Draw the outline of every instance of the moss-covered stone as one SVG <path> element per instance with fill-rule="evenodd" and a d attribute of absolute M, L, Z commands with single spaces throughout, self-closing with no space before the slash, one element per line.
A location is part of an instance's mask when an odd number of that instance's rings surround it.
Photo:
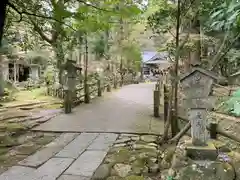
<path fill-rule="evenodd" d="M 129 176 L 123 179 L 126 180 L 144 180 L 144 177 L 142 176 L 130 175 L 132 176 Z"/>
<path fill-rule="evenodd" d="M 117 176 L 112 176 L 110 177 L 109 177 L 105 180 L 123 180 L 125 179 Z"/>
<path fill-rule="evenodd" d="M 131 156 L 131 152 L 126 148 L 125 148 L 123 149 L 122 149 L 117 152 L 116 153 L 107 155 L 107 157 L 105 159 L 106 162 L 109 163 L 115 163 L 113 162 L 119 163 L 123 163 L 128 162 Z"/>

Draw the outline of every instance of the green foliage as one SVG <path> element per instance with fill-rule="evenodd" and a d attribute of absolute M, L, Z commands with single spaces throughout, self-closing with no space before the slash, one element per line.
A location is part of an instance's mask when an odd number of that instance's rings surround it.
<path fill-rule="evenodd" d="M 222 31 L 229 30 L 234 31 L 238 31 L 240 26 L 240 5 L 238 1 L 236 0 L 225 0 L 222 4 L 218 6 L 212 11 L 209 22 L 210 22 L 210 26 L 213 30 Z"/>
<path fill-rule="evenodd" d="M 122 49 L 122 53 L 124 58 L 127 62 L 126 63 L 128 68 L 134 69 L 132 70 L 136 72 L 139 71 L 140 71 L 141 64 L 142 58 L 141 51 L 139 47 L 136 43 L 132 42 L 133 43 L 127 42 L 123 45 Z"/>
<path fill-rule="evenodd" d="M 164 33 L 171 29 L 175 23 L 175 17 L 174 17 L 176 13 L 176 5 L 172 3 L 168 3 L 170 2 L 166 0 L 160 0 L 158 3 L 158 10 L 152 14 L 147 18 L 148 22 L 148 25 L 152 28 L 153 32 L 158 33 Z"/>

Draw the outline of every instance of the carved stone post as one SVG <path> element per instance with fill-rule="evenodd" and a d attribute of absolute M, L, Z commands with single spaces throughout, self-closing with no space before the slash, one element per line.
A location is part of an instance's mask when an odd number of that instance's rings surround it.
<path fill-rule="evenodd" d="M 191 145 L 187 147 L 187 154 L 192 157 L 195 157 L 199 159 L 203 159 L 210 158 L 209 154 L 212 158 L 216 158 L 216 150 L 214 146 L 210 145 L 208 132 L 207 129 L 207 110 L 212 108 L 210 103 L 209 105 L 209 94 L 211 93 L 213 81 L 214 81 L 214 77 L 211 72 L 200 68 L 196 68 L 191 72 L 186 74 L 180 81 L 181 82 L 184 94 L 185 94 L 184 105 L 187 109 L 188 117 L 191 123 L 191 134 L 192 138 Z"/>
<path fill-rule="evenodd" d="M 76 81 L 77 69 L 78 69 L 75 64 L 75 61 L 69 60 L 68 59 L 64 66 L 64 68 L 67 72 L 67 78 L 66 87 L 64 91 L 65 92 L 64 101 L 65 113 L 71 113 L 74 100 L 76 91 L 75 92 L 76 86 Z"/>

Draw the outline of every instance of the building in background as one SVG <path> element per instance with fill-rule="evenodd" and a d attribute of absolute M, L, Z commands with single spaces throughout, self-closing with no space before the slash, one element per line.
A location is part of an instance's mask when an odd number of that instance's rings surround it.
<path fill-rule="evenodd" d="M 166 69 L 172 65 L 171 61 L 170 61 L 168 52 L 160 52 L 148 51 L 144 51 L 142 54 L 142 69 L 143 77 L 150 76 L 154 76 L 160 73 L 161 70 Z"/>

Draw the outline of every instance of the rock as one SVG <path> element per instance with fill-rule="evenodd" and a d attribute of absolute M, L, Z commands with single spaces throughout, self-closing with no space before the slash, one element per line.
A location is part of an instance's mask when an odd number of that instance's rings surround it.
<path fill-rule="evenodd" d="M 218 151 L 219 152 L 231 152 L 231 151 L 226 143 L 222 141 L 218 140 L 211 140 L 215 147 Z"/>
<path fill-rule="evenodd" d="M 123 178 L 116 176 L 110 176 L 112 177 L 108 177 L 107 180 L 123 180 Z"/>
<path fill-rule="evenodd" d="M 133 166 L 132 169 L 133 174 L 136 175 L 141 175 L 143 170 L 143 167 L 141 167 Z"/>
<path fill-rule="evenodd" d="M 198 165 L 200 164 L 195 164 L 191 166 L 188 166 L 181 169 L 180 170 L 178 174 L 178 179 L 181 180 L 187 180 L 185 179 L 193 180 L 197 179 L 198 180 L 217 180 L 215 179 L 222 180 L 234 180 L 235 178 L 234 170 L 233 169 L 229 164 L 227 165 L 224 163 L 219 162 L 205 161 L 204 164 Z"/>
<path fill-rule="evenodd" d="M 121 147 L 125 147 L 127 145 L 124 143 L 120 143 L 118 144 L 114 144 L 113 148 L 114 146 L 114 148 Z"/>
<path fill-rule="evenodd" d="M 233 152 L 228 153 L 229 157 L 233 160 L 231 160 L 231 164 L 232 164 L 235 170 L 236 176 L 236 180 L 240 180 L 240 153 L 236 152 L 233 151 Z"/>
<path fill-rule="evenodd" d="M 99 166 L 95 172 L 92 178 L 92 180 L 101 180 L 105 179 L 110 175 L 111 165 L 107 164 L 103 164 Z"/>
<path fill-rule="evenodd" d="M 140 137 L 138 136 L 132 136 L 131 139 L 133 141 L 139 141 L 140 139 Z"/>
<path fill-rule="evenodd" d="M 131 173 L 131 166 L 126 164 L 122 164 L 118 163 L 120 164 L 115 164 L 114 166 L 114 170 L 118 176 L 122 177 L 126 177 L 129 173 L 130 171 Z"/>
<path fill-rule="evenodd" d="M 151 143 L 152 142 L 156 142 L 157 140 L 157 136 L 151 135 L 143 135 L 143 137 L 142 135 L 140 139 L 143 141 Z"/>
<path fill-rule="evenodd" d="M 125 143 L 131 141 L 131 138 L 129 137 L 124 137 L 115 141 L 115 144 L 120 144 Z"/>
<path fill-rule="evenodd" d="M 144 177 L 142 176 L 131 175 L 131 176 L 126 177 L 125 180 L 144 180 Z"/>
<path fill-rule="evenodd" d="M 219 164 L 216 169 L 216 173 L 218 178 L 221 180 L 234 180 L 235 178 L 235 172 L 233 167 L 229 163 L 223 162 L 224 163 L 219 163 Z"/>
<path fill-rule="evenodd" d="M 171 167 L 168 171 L 168 175 L 173 177 L 177 174 L 176 173 Z"/>
<path fill-rule="evenodd" d="M 145 174 L 147 174 L 149 171 L 148 167 L 146 166 L 144 166 L 142 173 Z"/>
<path fill-rule="evenodd" d="M 134 144 L 133 147 L 135 149 L 152 149 L 157 150 L 157 148 L 153 146 L 146 145 L 142 144 Z"/>
<path fill-rule="evenodd" d="M 135 156 L 131 156 L 129 160 L 129 162 L 132 162 L 136 160 L 136 157 Z"/>
<path fill-rule="evenodd" d="M 157 147 L 159 146 L 155 143 L 149 143 L 146 145 L 151 146 Z"/>
<path fill-rule="evenodd" d="M 148 159 L 150 162 L 155 163 L 157 162 L 157 158 L 154 158 L 152 157 Z"/>
<path fill-rule="evenodd" d="M 189 159 L 186 155 L 185 150 L 184 148 L 181 148 L 181 146 L 177 146 L 175 153 L 173 155 L 171 165 L 172 163 L 171 167 L 174 168 L 178 168 L 189 165 Z"/>
<path fill-rule="evenodd" d="M 149 169 L 150 173 L 155 173 L 159 172 L 159 168 L 158 164 L 154 164 L 150 166 L 149 165 Z"/>
<path fill-rule="evenodd" d="M 171 163 L 166 161 L 166 160 L 163 159 L 160 163 L 159 165 L 161 169 L 167 169 L 171 167 Z"/>
<path fill-rule="evenodd" d="M 138 155 L 138 158 L 143 159 L 148 157 L 147 153 L 145 152 L 141 153 Z"/>

